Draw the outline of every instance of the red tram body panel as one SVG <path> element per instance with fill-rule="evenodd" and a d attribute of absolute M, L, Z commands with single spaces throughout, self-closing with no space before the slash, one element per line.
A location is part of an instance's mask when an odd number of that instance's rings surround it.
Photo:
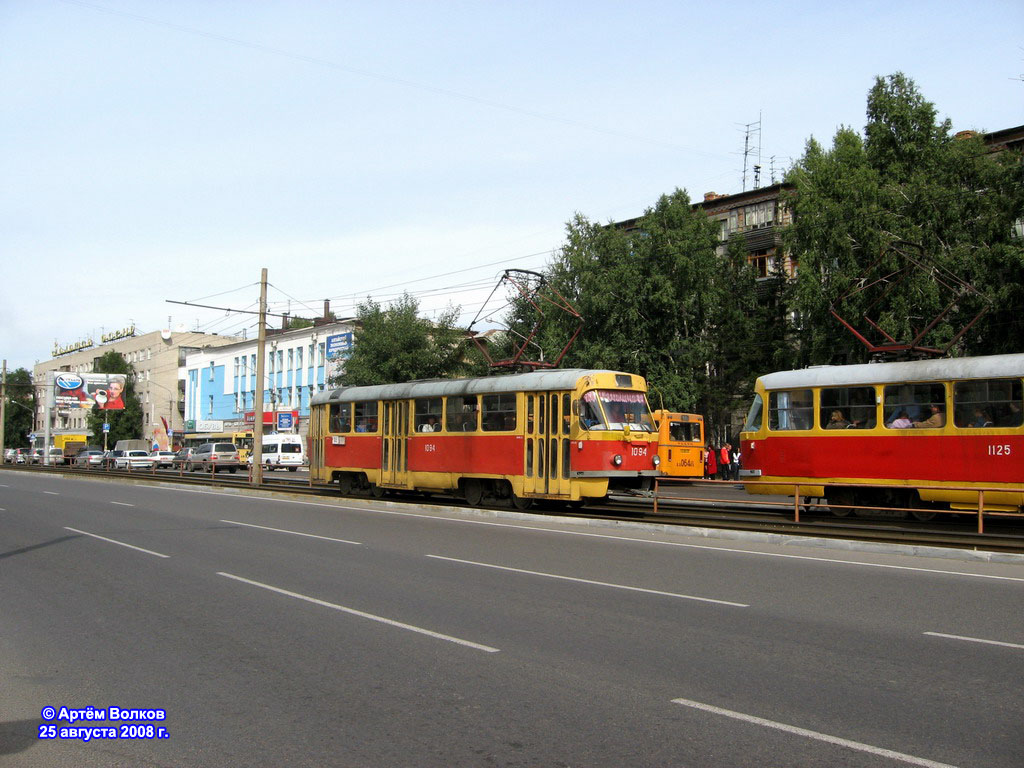
<path fill-rule="evenodd" d="M 969 358 L 814 368 L 769 374 L 757 380 L 754 401 L 741 437 L 743 464 L 740 475 L 749 493 L 799 495 L 826 497 L 839 515 L 859 506 L 899 506 L 923 509 L 919 517 L 926 517 L 941 509 L 977 509 L 981 498 L 986 510 L 1020 512 L 1024 503 L 1024 354 Z"/>
<path fill-rule="evenodd" d="M 641 377 L 625 373 L 595 370 L 552 370 L 472 379 L 425 381 L 367 387 L 344 387 L 319 393 L 312 401 L 310 465 L 313 483 L 337 483 L 342 492 L 417 491 L 455 493 L 474 503 L 486 499 L 510 502 L 521 508 L 538 498 L 572 501 L 604 497 L 612 490 L 643 491 L 658 473 L 657 433 L 646 398 L 646 384 Z"/>

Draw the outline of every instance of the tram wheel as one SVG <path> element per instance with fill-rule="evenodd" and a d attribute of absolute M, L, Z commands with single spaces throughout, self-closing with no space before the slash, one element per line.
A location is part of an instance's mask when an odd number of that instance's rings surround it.
<path fill-rule="evenodd" d="M 370 489 L 371 495 L 375 498 L 383 498 L 388 490 L 376 484 L 370 483 Z"/>
<path fill-rule="evenodd" d="M 337 480 L 339 494 L 347 496 L 353 494 L 354 485 L 353 478 L 348 474 L 346 473 L 339 476 Z"/>
<path fill-rule="evenodd" d="M 476 479 L 467 479 L 464 484 L 464 497 L 467 503 L 471 506 L 479 506 L 483 497 L 483 485 L 481 481 Z"/>
<path fill-rule="evenodd" d="M 848 489 L 830 489 L 828 492 L 827 501 L 830 502 L 828 509 L 833 516 L 843 518 L 847 517 L 856 510 L 852 508 L 854 501 L 854 494 Z"/>
<path fill-rule="evenodd" d="M 524 498 L 512 493 L 511 498 L 512 505 L 516 510 L 525 511 L 529 509 L 533 506 L 534 500 L 530 498 Z"/>

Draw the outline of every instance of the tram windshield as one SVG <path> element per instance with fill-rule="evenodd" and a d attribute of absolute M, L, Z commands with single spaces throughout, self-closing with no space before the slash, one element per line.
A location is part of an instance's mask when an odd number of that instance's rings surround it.
<path fill-rule="evenodd" d="M 591 430 L 624 430 L 627 426 L 632 430 L 651 432 L 655 431 L 654 422 L 649 406 L 643 392 L 614 390 L 589 390 L 582 395 L 580 406 L 580 423 L 583 428 Z"/>

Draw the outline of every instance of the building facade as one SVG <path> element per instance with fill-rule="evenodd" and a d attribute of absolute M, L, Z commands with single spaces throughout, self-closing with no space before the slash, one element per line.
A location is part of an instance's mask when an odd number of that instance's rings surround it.
<path fill-rule="evenodd" d="M 52 359 L 36 364 L 33 369 L 38 405 L 33 427 L 37 434 L 45 431 L 46 386 L 50 373 L 69 372 L 82 374 L 94 373 L 98 358 L 111 351 L 121 354 L 134 370 L 134 387 L 143 411 L 143 434 L 139 436 L 153 443 L 166 444 L 167 433 L 178 434 L 183 429 L 185 396 L 184 367 L 187 355 L 238 341 L 236 337 L 197 332 L 165 330 L 139 334 L 133 325 L 120 331 L 105 334 L 97 346 L 91 338 L 63 347 L 55 344 Z M 74 409 L 64 410 L 54 409 L 51 424 L 51 434 L 74 432 L 97 438 L 102 437 L 89 434 L 86 410 Z"/>
<path fill-rule="evenodd" d="M 313 395 L 327 386 L 331 378 L 340 374 L 353 344 L 353 321 L 343 320 L 302 329 L 268 332 L 265 346 L 264 385 L 260 388 L 257 381 L 257 340 L 247 340 L 189 354 L 185 363 L 184 388 L 185 437 L 209 433 L 245 431 L 252 428 L 259 390 L 263 391 L 264 422 L 268 431 L 290 431 L 305 435 L 308 431 L 309 403 Z"/>

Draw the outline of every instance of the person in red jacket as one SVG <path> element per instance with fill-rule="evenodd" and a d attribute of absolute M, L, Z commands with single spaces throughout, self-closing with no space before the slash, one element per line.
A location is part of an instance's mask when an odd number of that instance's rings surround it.
<path fill-rule="evenodd" d="M 706 479 L 715 479 L 718 471 L 717 451 L 715 447 L 709 444 L 706 455 Z"/>

